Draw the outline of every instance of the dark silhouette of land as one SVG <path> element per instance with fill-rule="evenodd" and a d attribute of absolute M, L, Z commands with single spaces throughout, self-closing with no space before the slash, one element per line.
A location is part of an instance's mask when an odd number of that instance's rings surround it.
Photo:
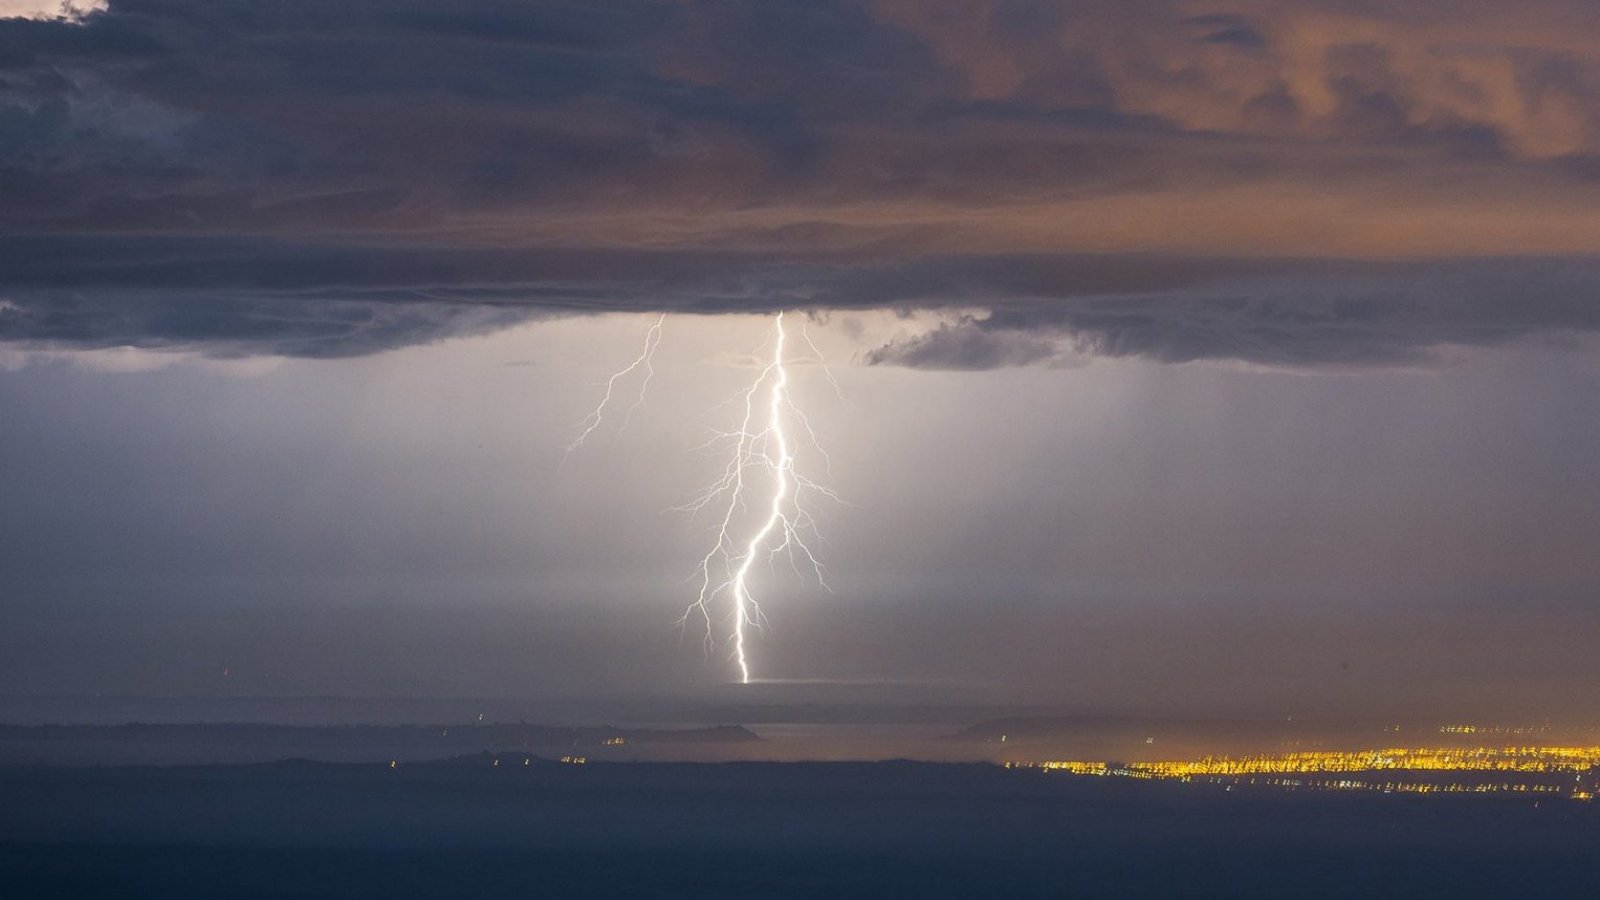
<path fill-rule="evenodd" d="M 484 750 L 557 754 L 605 749 L 617 755 L 635 754 L 642 748 L 686 748 L 706 754 L 718 748 L 760 742 L 760 738 L 743 727 L 732 725 L 690 728 L 651 728 L 604 726 L 556 726 L 521 723 L 481 723 L 434 725 L 294 725 L 247 723 L 161 724 L 136 723 L 117 725 L 0 725 L 0 764 L 195 764 L 272 762 L 292 757 L 327 761 L 420 760 L 467 754 Z"/>
<path fill-rule="evenodd" d="M 8 898 L 189 897 L 876 897 L 1580 897 L 1600 890 L 1594 850 L 1600 840 L 1600 809 L 1565 799 L 1311 794 L 1064 776 L 976 763 L 564 763 L 520 754 L 479 754 L 433 763 L 316 763 L 183 767 L 0 767 L 0 895 Z"/>

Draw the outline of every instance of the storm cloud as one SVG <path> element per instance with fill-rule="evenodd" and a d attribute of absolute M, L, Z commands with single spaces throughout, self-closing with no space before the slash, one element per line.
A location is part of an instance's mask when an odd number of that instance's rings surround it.
<path fill-rule="evenodd" d="M 1317 280 L 1264 278 L 1172 295 L 1115 296 L 998 307 L 985 316 L 965 316 L 926 334 L 884 344 L 867 354 L 868 362 L 940 369 L 979 369 L 1087 355 L 1142 358 L 1175 363 L 1221 358 L 1269 366 L 1349 366 L 1427 363 L 1442 347 L 1494 345 L 1537 336 L 1551 340 L 1600 330 L 1600 266 L 1500 260 L 1493 265 L 1469 264 L 1387 272 L 1377 277 L 1327 276 Z"/>
<path fill-rule="evenodd" d="M 1418 361 L 1439 345 L 1491 343 L 1594 329 L 1600 231 L 1600 17 L 1589 3 L 1415 3 L 1398 10 L 1360 2 L 1274 3 L 820 2 L 795 5 L 626 1 L 596 5 L 493 0 L 259 4 L 226 0 L 117 0 L 64 17 L 0 18 L 0 339 L 48 347 L 193 346 L 217 355 L 349 356 L 487 330 L 541 316 L 596 311 L 744 312 L 787 307 L 960 309 L 941 330 L 881 347 L 869 361 L 957 369 L 1035 363 L 1077 353 L 1307 365 Z"/>

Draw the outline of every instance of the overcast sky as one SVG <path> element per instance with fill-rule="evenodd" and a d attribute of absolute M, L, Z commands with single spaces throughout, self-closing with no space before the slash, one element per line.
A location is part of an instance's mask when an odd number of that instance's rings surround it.
<path fill-rule="evenodd" d="M 831 592 L 783 567 L 757 571 L 771 627 L 754 644 L 761 677 L 983 685 L 1020 697 L 1181 709 L 1455 709 L 1533 715 L 1595 714 L 1593 645 L 1600 636 L 1600 355 L 1600 10 L 1590 3 L 541 2 L 113 0 L 108 4 L 0 3 L 0 102 L 0 680 L 8 693 L 489 693 L 687 689 L 730 679 L 728 654 L 676 629 L 715 521 L 673 512 L 720 470 L 700 445 L 736 411 L 723 402 L 753 378 L 777 310 L 800 312 L 840 387 L 796 357 L 793 389 L 831 456 L 820 548 Z M 667 312 L 646 405 L 562 457 L 609 375 L 634 358 L 659 314 Z"/>

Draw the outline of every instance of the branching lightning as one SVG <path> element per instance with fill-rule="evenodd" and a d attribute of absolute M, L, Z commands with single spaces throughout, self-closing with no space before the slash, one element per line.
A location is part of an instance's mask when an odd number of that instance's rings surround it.
<path fill-rule="evenodd" d="M 585 441 L 602 423 L 606 409 L 610 404 L 618 382 L 636 370 L 643 368 L 644 374 L 637 398 L 624 415 L 623 428 L 631 419 L 633 412 L 643 405 L 648 387 L 654 375 L 653 361 L 655 350 L 659 345 L 666 315 L 662 314 L 647 332 L 643 348 L 639 356 L 627 366 L 613 374 L 606 383 L 602 399 L 592 411 L 579 423 L 579 433 L 565 448 L 564 458 L 580 447 Z"/>
<path fill-rule="evenodd" d="M 796 465 L 802 442 L 829 464 L 809 420 L 790 395 L 790 364 L 816 361 L 837 393 L 838 385 L 802 323 L 801 336 L 812 355 L 791 360 L 783 311 L 774 315 L 770 357 L 758 364 L 756 377 L 732 399 L 739 412 L 739 425 L 731 430 L 715 430 L 702 449 L 726 449 L 727 457 L 719 476 L 700 496 L 677 509 L 692 516 L 710 509 L 718 510 L 711 547 L 701 559 L 692 580 L 699 580 L 699 591 L 678 622 L 684 627 L 694 618 L 705 623 L 705 644 L 708 651 L 716 646 L 715 622 L 729 621 L 729 651 L 741 683 L 751 682 L 750 631 L 763 627 L 766 619 L 751 588 L 758 562 L 786 559 L 797 576 L 809 575 L 828 590 L 824 567 L 811 545 L 818 541 L 813 499 L 841 500 L 835 492 L 804 475 Z M 663 316 L 649 329 L 641 356 L 609 378 L 602 400 L 579 427 L 581 433 L 566 449 L 572 453 L 599 427 L 619 380 L 641 367 L 646 372 L 634 410 L 641 406 L 653 371 L 653 355 L 660 341 Z M 743 522 L 752 505 L 761 517 L 753 522 Z M 724 616 L 715 610 L 724 602 L 731 608 Z"/>
<path fill-rule="evenodd" d="M 825 570 L 806 538 L 815 535 L 816 521 L 809 504 L 812 493 L 838 500 L 835 493 L 811 480 L 796 469 L 796 443 L 788 425 L 796 424 L 812 446 L 822 452 L 807 418 L 790 397 L 786 331 L 782 311 L 775 315 L 772 356 L 741 395 L 742 417 L 736 430 L 717 433 L 710 444 L 725 443 L 731 448 L 721 476 L 699 498 L 682 508 L 691 513 L 720 504 L 722 510 L 712 544 L 699 566 L 700 589 L 681 621 L 698 616 L 706 622 L 708 644 L 712 642 L 713 604 L 724 595 L 731 601 L 731 654 L 743 683 L 750 682 L 751 673 L 747 642 L 750 629 L 760 628 L 765 619 L 750 586 L 757 560 L 786 557 L 798 575 L 802 563 L 826 590 Z M 748 538 L 736 539 L 735 515 L 749 504 L 748 495 L 762 487 L 754 479 L 765 475 L 767 496 L 763 506 L 765 514 Z"/>

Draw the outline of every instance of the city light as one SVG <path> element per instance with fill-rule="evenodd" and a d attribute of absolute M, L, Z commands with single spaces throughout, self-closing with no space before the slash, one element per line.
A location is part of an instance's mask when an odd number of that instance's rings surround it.
<path fill-rule="evenodd" d="M 1399 748 L 1346 751 L 1312 751 L 1236 756 L 1207 756 L 1192 760 L 1137 762 L 1128 763 L 1061 760 L 1006 763 L 1007 768 L 1031 769 L 1085 776 L 1330 790 L 1360 790 L 1406 793 L 1508 793 L 1563 794 L 1582 801 L 1594 798 L 1594 773 L 1600 769 L 1600 746 L 1547 747 Z M 1481 779 L 1484 772 L 1521 776 L 1499 781 Z M 1392 773 L 1422 774 L 1423 780 L 1395 778 Z M 1549 779 L 1556 774 L 1577 776 L 1559 783 Z M 1367 777 L 1316 778 L 1330 775 Z M 1451 780 L 1447 775 L 1470 776 Z"/>

